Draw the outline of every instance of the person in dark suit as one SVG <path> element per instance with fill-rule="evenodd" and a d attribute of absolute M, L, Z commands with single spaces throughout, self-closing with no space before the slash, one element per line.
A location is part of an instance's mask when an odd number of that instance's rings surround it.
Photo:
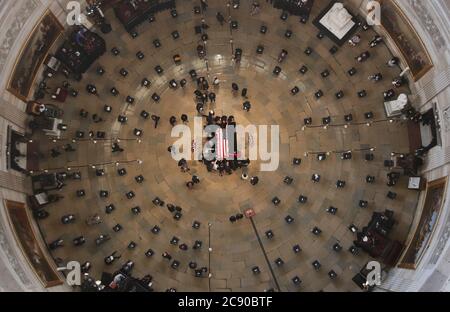
<path fill-rule="evenodd" d="M 202 11 L 206 11 L 208 7 L 208 5 L 207 0 L 202 0 L 200 1 L 201 5 Z"/>
<path fill-rule="evenodd" d="M 112 254 L 104 258 L 104 261 L 106 265 L 112 265 L 115 260 L 121 258 L 121 255 L 116 256 L 117 251 L 114 251 Z"/>
<path fill-rule="evenodd" d="M 176 124 L 177 120 L 175 116 L 171 116 L 169 120 L 170 123 L 173 128 Z"/>
<path fill-rule="evenodd" d="M 208 96 L 211 103 L 215 103 L 216 98 L 216 94 L 214 92 L 210 92 Z"/>
<path fill-rule="evenodd" d="M 255 186 L 257 183 L 258 185 L 259 179 L 257 176 L 255 176 L 251 178 L 250 181 L 251 185 Z"/>

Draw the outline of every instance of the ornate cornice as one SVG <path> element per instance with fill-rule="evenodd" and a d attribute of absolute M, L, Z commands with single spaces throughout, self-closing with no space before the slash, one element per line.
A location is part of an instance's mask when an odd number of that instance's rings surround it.
<path fill-rule="evenodd" d="M 40 2 L 36 0 L 29 0 L 17 2 L 22 4 L 15 14 L 13 21 L 9 25 L 9 27 L 6 32 L 3 40 L 0 45 L 0 73 L 3 72 L 8 57 L 10 57 L 10 52 L 15 43 L 16 39 L 33 12 L 39 5 Z M 0 0 L 1 3 L 6 2 Z"/>
<path fill-rule="evenodd" d="M 426 1 L 420 0 L 408 0 L 409 4 L 414 11 L 416 15 L 422 22 L 424 28 L 430 36 L 437 49 L 440 50 L 446 48 L 446 41 L 442 35 L 438 27 L 435 23 L 433 18 L 425 5 Z"/>

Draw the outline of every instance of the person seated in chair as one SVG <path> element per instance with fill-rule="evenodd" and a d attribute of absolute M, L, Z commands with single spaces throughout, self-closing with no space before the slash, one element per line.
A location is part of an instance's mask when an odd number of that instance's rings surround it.
<path fill-rule="evenodd" d="M 315 183 L 321 182 L 320 181 L 321 176 L 318 174 L 316 173 L 312 175 L 312 181 Z"/>

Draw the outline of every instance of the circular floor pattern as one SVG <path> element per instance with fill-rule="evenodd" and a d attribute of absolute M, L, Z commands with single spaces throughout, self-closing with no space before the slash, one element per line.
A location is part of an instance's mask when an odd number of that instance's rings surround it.
<path fill-rule="evenodd" d="M 353 57 L 368 49 L 368 43 L 375 34 L 372 30 L 359 32 L 363 40 L 358 47 L 342 46 L 333 56 L 328 50 L 334 45 L 328 38 L 316 38 L 318 31 L 310 22 L 302 25 L 294 15 L 284 21 L 279 18 L 281 12 L 262 2 L 261 14 L 251 16 L 245 4 L 236 10 L 229 10 L 224 1 L 211 1 L 205 16 L 194 14 L 195 1 L 179 1 L 177 18 L 172 18 L 168 11 L 157 14 L 155 22 L 139 25 L 137 37 L 133 39 L 118 22 L 111 11 L 105 12 L 114 30 L 105 36 L 108 52 L 90 69 L 81 82 L 69 81 L 80 94 L 62 105 L 69 128 L 64 137 L 70 140 L 77 130 L 107 131 L 107 138 L 134 138 L 119 144 L 126 150 L 118 155 L 111 152 L 111 142 L 76 142 L 76 152 L 66 153 L 55 159 L 49 157 L 42 161 L 41 168 L 69 167 L 79 164 L 95 164 L 118 161 L 119 165 L 104 166 L 106 176 L 96 177 L 94 169 L 82 169 L 83 180 L 70 182 L 60 193 L 66 197 L 61 202 L 49 207 L 50 218 L 38 222 L 47 244 L 61 236 L 66 245 L 52 252 L 53 257 L 64 262 L 72 260 L 93 262 L 91 275 L 99 277 L 103 271 L 112 272 L 127 260 L 135 261 L 134 276 L 153 275 L 155 291 L 164 291 L 171 287 L 181 291 L 260 291 L 271 289 L 286 291 L 358 291 L 351 279 L 370 258 L 364 253 L 355 256 L 347 251 L 356 237 L 347 229 L 350 224 L 365 226 L 374 211 L 394 210 L 398 222 L 391 237 L 402 241 L 406 238 L 418 197 L 404 188 L 404 177 L 394 189 L 386 186 L 387 169 L 382 165 L 392 152 L 408 150 L 407 126 L 400 122 L 340 127 L 302 129 L 304 117 L 312 117 L 314 125 L 320 125 L 323 117 L 332 117 L 332 123 L 342 124 L 346 114 L 352 114 L 355 122 L 365 122 L 364 113 L 373 111 L 375 120 L 385 119 L 382 91 L 390 88 L 390 81 L 400 73 L 400 68 L 389 68 L 384 64 L 392 56 L 384 43 L 370 50 L 372 57 L 365 63 L 357 63 Z M 241 125 L 280 125 L 280 166 L 276 172 L 259 172 L 259 162 L 251 162 L 248 175 L 260 177 L 256 187 L 241 179 L 239 171 L 231 175 L 209 174 L 200 162 L 189 162 L 191 173 L 182 173 L 166 148 L 174 143 L 168 118 L 186 113 L 191 120 L 197 113 L 193 93 L 197 84 L 188 77 L 191 69 L 210 80 L 217 76 L 222 81 L 216 89 L 217 102 L 206 110 L 213 109 L 217 115 L 234 115 Z M 305 152 L 357 150 L 374 147 L 375 160 L 364 161 L 365 152 L 354 152 L 352 160 L 341 160 L 340 155 L 331 153 L 326 160 L 318 162 L 314 155 L 305 156 Z M 200 37 L 193 31 L 203 17 L 208 25 L 207 62 L 198 58 L 196 50 Z M 231 92 L 231 82 L 247 88 L 252 107 L 249 113 L 242 110 L 243 99 Z M 182 218 L 177 222 L 166 207 L 160 207 L 151 202 L 157 197 L 164 201 L 182 207 Z M 213 276 L 197 278 L 187 264 L 195 260 L 200 267 L 206 266 Z M 232 32 L 228 25 L 220 26 L 215 17 L 218 10 L 240 25 Z M 234 223 L 228 220 L 232 214 L 242 213 L 249 208 L 255 209 L 254 223 L 245 218 Z M 79 117 L 80 108 L 99 115 L 106 121 L 97 123 Z M 88 227 L 83 220 L 96 212 L 104 220 L 100 225 Z M 156 130 L 152 119 L 144 120 L 140 115 L 142 110 L 162 117 Z M 41 152 L 48 155 L 51 148 L 61 145 L 41 138 Z M 104 258 L 115 251 L 123 256 L 111 266 L 105 265 Z M 188 190 L 185 185 L 193 173 L 202 179 L 193 190 Z M 99 234 L 109 234 L 113 239 L 98 247 L 93 242 Z M 166 251 L 181 264 L 177 269 L 170 268 L 171 263 L 160 256 Z M 98 97 L 88 95 L 85 89 L 87 83 L 94 83 L 100 92 Z M 171 79 L 189 81 L 185 88 L 169 89 Z M 77 219 L 74 224 L 61 225 L 61 216 L 73 213 Z M 186 252 L 169 243 L 174 236 L 190 247 Z M 87 243 L 77 248 L 71 244 L 72 239 L 81 235 L 86 236 Z M 377 71 L 383 74 L 384 80 L 375 84 L 366 78 Z M 235 47 L 244 51 L 239 65 L 231 59 Z M 282 48 L 290 53 L 281 65 L 276 62 Z M 143 130 L 140 144 L 132 133 L 136 127 Z M 116 119 L 119 114 L 128 116 L 128 122 L 122 126 Z M 385 197 L 389 189 L 399 194 L 394 201 Z M 171 58 L 177 53 L 182 57 L 181 65 L 176 65 Z M 312 183 L 311 176 L 315 173 L 322 175 L 320 183 Z M 105 207 L 111 203 L 117 208 L 110 214 L 105 214 Z M 135 97 L 135 104 L 127 105 L 124 98 L 128 95 Z M 141 86 L 143 77 L 152 81 L 149 89 Z M 366 184 L 366 175 L 376 176 L 375 184 Z M 75 192 L 80 189 L 86 189 L 85 198 L 77 198 Z M 138 206 L 142 209 L 140 215 L 133 215 L 129 209 Z M 331 206 L 339 208 L 335 216 L 324 210 Z M 315 17 L 323 7 L 319 2 L 311 13 Z M 100 64 L 107 72 L 101 77 L 95 71 Z M 119 96 L 113 97 L 109 91 L 113 86 L 121 92 Z M 358 208 L 359 199 L 368 201 L 368 208 Z M 202 241 L 202 249 L 192 250 L 195 240 Z M 109 198 L 99 198 L 100 190 L 109 190 Z M 359 99 L 356 92 L 367 89 L 367 97 Z M 316 259 L 322 264 L 319 271 L 314 270 L 312 264 Z M 338 242 L 344 249 L 336 253 L 331 247 Z M 349 76 L 347 72 L 352 66 L 358 70 L 356 76 Z M 160 76 L 153 70 L 158 64 L 165 70 Z M 162 98 L 156 103 L 150 98 L 155 91 Z M 336 189 L 337 180 L 346 181 L 345 188 Z M 120 223 L 124 228 L 116 234 L 111 228 Z M 323 231 L 316 237 L 310 232 L 316 226 Z M 307 204 L 297 202 L 300 195 L 308 196 Z M 133 190 L 136 196 L 129 201 L 124 194 Z M 104 104 L 112 106 L 112 113 L 103 113 Z M 293 166 L 293 158 L 302 158 L 301 166 Z M 293 178 L 293 184 L 282 183 L 286 175 Z M 296 96 L 289 92 L 296 85 L 301 90 Z M 262 24 L 268 27 L 266 35 L 258 32 Z M 152 41 L 159 38 L 162 47 L 154 48 Z M 327 275 L 331 269 L 339 276 L 333 280 Z M 118 57 L 109 52 L 114 46 L 120 50 Z M 126 78 L 118 74 L 123 67 L 129 72 Z M 325 95 L 318 100 L 314 94 L 321 89 Z M 341 90 L 346 95 L 338 100 L 334 94 Z M 281 66 L 281 74 L 273 75 L 273 68 Z M 156 235 L 150 231 L 156 225 L 162 230 Z M 138 50 L 145 54 L 143 61 L 136 58 Z M 137 245 L 134 250 L 126 248 L 132 240 Z M 292 282 L 295 276 L 302 281 L 300 287 Z M 310 56 L 303 52 L 308 46 L 314 50 Z M 298 71 L 303 65 L 309 69 L 305 75 Z M 119 162 L 140 159 L 143 164 Z M 324 79 L 320 73 L 327 69 L 331 74 Z M 48 83 L 58 84 L 64 78 L 58 77 Z M 116 174 L 121 167 L 128 172 L 123 176 Z M 139 184 L 134 179 L 143 174 L 144 182 Z M 288 215 L 295 219 L 290 225 L 284 220 Z M 275 234 L 271 240 L 265 236 L 270 229 Z M 192 227 L 193 221 L 201 222 L 199 230 Z M 271 202 L 277 196 L 281 202 L 277 207 Z M 265 47 L 262 54 L 255 53 L 259 45 Z M 155 251 L 152 257 L 144 256 L 148 249 Z M 176 30 L 181 35 L 173 40 L 171 33 Z M 292 38 L 284 37 L 286 30 L 292 30 Z M 301 253 L 293 252 L 294 245 L 301 246 Z M 280 257 L 285 264 L 278 266 L 275 262 Z M 260 267 L 260 275 L 251 270 L 256 266 Z"/>

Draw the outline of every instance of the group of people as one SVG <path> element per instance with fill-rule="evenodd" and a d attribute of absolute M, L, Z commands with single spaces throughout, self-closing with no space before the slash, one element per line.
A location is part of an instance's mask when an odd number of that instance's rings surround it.
<path fill-rule="evenodd" d="M 194 92 L 195 99 L 196 105 L 196 110 L 201 116 L 205 110 L 208 100 L 213 105 L 216 101 L 216 93 L 210 90 L 210 86 L 208 80 L 204 77 L 197 77 L 197 88 Z M 220 82 L 218 77 L 214 77 L 212 85 L 216 88 L 218 87 Z"/>
<path fill-rule="evenodd" d="M 399 88 L 406 84 L 406 79 L 402 76 L 398 76 L 393 79 L 391 84 L 395 88 Z M 360 63 L 367 61 L 371 57 L 371 53 L 369 51 L 365 51 L 354 58 Z M 369 43 L 369 47 L 372 48 L 376 47 L 379 44 L 383 42 L 383 38 L 379 35 L 375 35 Z M 349 46 L 356 47 L 361 41 L 361 36 L 358 34 L 352 37 L 349 41 Z M 399 57 L 391 57 L 386 64 L 389 67 L 394 67 L 399 65 L 400 61 Z M 384 100 L 391 100 L 396 94 L 395 90 L 391 88 L 391 89 L 384 91 Z M 376 73 L 369 76 L 368 79 L 372 81 L 377 82 L 382 81 L 383 77 L 382 73 Z"/>
<path fill-rule="evenodd" d="M 210 110 L 207 114 L 204 114 L 208 102 L 212 104 L 216 102 L 216 93 L 210 90 L 210 84 L 204 76 L 196 79 L 197 87 L 194 93 L 197 112 L 205 118 L 208 125 L 216 125 L 223 129 L 230 125 L 237 125 L 234 116 L 216 116 L 214 111 Z M 217 171 L 219 175 L 230 174 L 239 169 L 249 167 L 250 160 L 239 160 L 237 156 L 232 159 L 215 159 L 209 160 L 205 158 L 201 160 L 209 172 Z M 244 100 L 242 108 L 249 113 L 252 105 L 248 99 L 248 88 L 239 89 L 239 85 L 233 81 L 231 85 L 231 90 L 236 96 L 240 95 Z M 197 277 L 209 271 L 207 267 L 200 267 L 193 259 L 188 265 Z M 117 250 L 103 258 L 105 265 L 111 266 L 122 256 Z M 186 182 L 186 187 L 191 190 L 202 181 L 197 175 L 192 175 L 190 181 Z M 170 262 L 174 269 L 181 264 L 167 252 L 163 252 L 162 257 Z M 191 172 L 187 160 L 183 159 L 177 163 L 182 173 Z M 95 244 L 99 246 L 109 240 L 110 236 L 106 234 L 100 234 L 95 240 Z M 364 62 L 371 57 L 370 51 L 365 51 L 356 57 L 357 62 Z M 75 215 L 69 214 L 61 218 L 62 224 L 70 224 L 76 221 Z M 78 236 L 73 239 L 73 246 L 83 246 L 87 241 L 84 236 Z M 378 34 L 369 43 L 369 48 L 374 48 L 384 40 Z M 392 82 L 393 87 L 400 88 L 405 82 L 404 77 L 397 77 Z M 63 240 L 59 238 L 49 244 L 51 250 L 63 246 Z M 98 91 L 95 85 L 87 84 L 86 91 L 90 94 L 98 96 Z M 368 78 L 375 82 L 383 81 L 383 73 L 375 73 Z M 94 112 L 91 117 L 93 123 L 98 124 L 104 121 L 103 117 Z M 117 142 L 113 142 L 112 147 L 112 153 L 119 153 L 125 151 Z M 360 45 L 361 37 L 356 34 L 348 43 L 352 46 Z M 387 62 L 387 66 L 392 67 L 399 65 L 399 58 L 393 57 Z M 180 250 L 185 251 L 189 249 L 186 243 L 178 244 L 178 240 L 171 240 L 172 245 L 177 244 Z M 260 6 L 255 0 L 252 4 L 251 11 L 252 15 L 259 13 Z M 388 185 L 392 186 L 396 184 L 399 177 L 390 174 Z M 283 49 L 279 55 L 278 62 L 282 63 L 289 53 Z M 242 219 L 243 215 L 239 213 L 228 218 L 233 223 Z M 178 121 L 177 116 L 170 116 L 169 120 L 170 126 L 175 126 Z M 321 176 L 316 173 L 310 177 L 315 184 L 320 182 Z M 390 99 L 395 95 L 395 91 L 389 90 L 384 93 L 386 99 Z M 90 225 L 101 224 L 101 218 L 96 214 Z M 203 57 L 207 54 L 203 45 L 199 45 L 198 53 Z M 89 113 L 83 108 L 79 113 L 83 119 L 88 119 Z M 55 147 L 51 152 L 51 157 L 57 157 L 62 153 Z M 250 178 L 250 184 L 256 186 L 259 182 L 259 178 L 255 176 Z M 183 123 L 189 123 L 189 118 L 187 114 L 181 114 L 180 119 Z M 83 271 L 87 272 L 92 267 L 89 261 L 82 265 Z M 76 151 L 70 143 L 62 148 L 67 152 Z M 216 16 L 218 21 L 223 24 L 226 20 L 219 11 Z M 207 0 L 201 0 L 202 11 L 208 10 Z M 156 128 L 160 119 L 158 115 L 150 115 L 155 124 Z M 218 77 L 214 77 L 212 84 L 215 87 L 219 86 L 220 81 Z M 196 241 L 192 249 L 197 249 L 201 247 L 201 241 Z M 338 181 L 336 186 L 340 188 L 344 187 L 346 181 Z M 373 183 L 375 178 L 367 175 L 367 183 Z M 145 254 L 149 258 L 155 253 L 149 249 Z M 130 242 L 127 248 L 132 249 L 136 247 L 136 243 Z M 114 227 L 114 231 L 119 231 L 122 227 L 118 224 Z M 111 112 L 111 106 L 105 106 L 105 112 Z M 134 206 L 133 213 L 137 214 L 141 211 Z M 143 118 L 149 118 L 149 114 L 140 113 Z M 94 132 L 89 130 L 89 136 L 94 138 Z M 320 230 L 314 229 L 313 234 L 320 234 Z M 169 146 L 169 152 L 173 152 L 173 148 Z M 84 196 L 84 192 L 79 193 L 80 197 Z M 175 207 L 172 212 L 179 212 Z M 215 138 L 213 133 L 209 139 Z M 127 262 L 128 267 L 133 266 Z"/>
<path fill-rule="evenodd" d="M 377 35 L 375 35 L 369 43 L 369 47 L 372 48 L 376 47 L 379 44 L 383 42 L 383 38 L 381 36 Z M 350 46 L 354 47 L 358 46 L 361 41 L 361 36 L 358 34 L 357 34 L 353 36 L 348 42 Z"/>
<path fill-rule="evenodd" d="M 202 161 L 205 165 L 208 171 L 209 172 L 218 171 L 220 176 L 223 176 L 225 173 L 229 175 L 233 174 L 233 172 L 241 168 L 247 167 L 250 163 L 249 159 L 245 160 L 225 160 L 227 159 L 220 160 L 214 159 L 216 160 L 211 160 L 203 159 Z"/>
<path fill-rule="evenodd" d="M 199 176 L 193 175 L 190 182 L 189 180 L 186 184 L 187 188 L 189 189 L 193 189 L 195 185 L 200 183 L 200 178 L 198 177 Z"/>
<path fill-rule="evenodd" d="M 173 115 L 169 118 L 169 122 L 172 127 L 173 127 L 177 124 L 177 120 L 176 116 L 173 116 Z M 185 124 L 189 122 L 189 119 L 187 115 L 186 114 L 182 114 L 180 117 L 181 120 L 183 124 Z"/>
<path fill-rule="evenodd" d="M 250 102 L 248 99 L 248 90 L 247 88 L 243 88 L 240 93 L 241 97 L 245 100 L 242 105 L 242 109 L 247 112 L 249 112 L 251 108 L 252 107 Z M 239 86 L 237 83 L 233 82 L 231 86 L 232 92 L 236 97 L 239 93 Z"/>
<path fill-rule="evenodd" d="M 231 174 L 240 168 L 246 167 L 250 164 L 250 160 L 239 160 L 235 150 L 234 155 L 225 155 L 224 159 L 219 159 L 216 157 L 203 157 L 202 161 L 206 167 L 209 172 L 218 171 L 221 177 L 224 173 Z M 212 109 L 208 114 L 203 116 L 207 119 L 207 125 L 214 125 L 219 126 L 221 130 L 226 132 L 227 126 L 236 126 L 236 122 L 234 116 L 216 116 L 214 111 Z M 216 133 L 211 133 L 207 139 L 211 142 L 215 137 Z M 216 153 L 216 148 L 215 144 L 211 144 L 211 152 Z M 230 150 L 225 153 L 229 154 Z"/>

